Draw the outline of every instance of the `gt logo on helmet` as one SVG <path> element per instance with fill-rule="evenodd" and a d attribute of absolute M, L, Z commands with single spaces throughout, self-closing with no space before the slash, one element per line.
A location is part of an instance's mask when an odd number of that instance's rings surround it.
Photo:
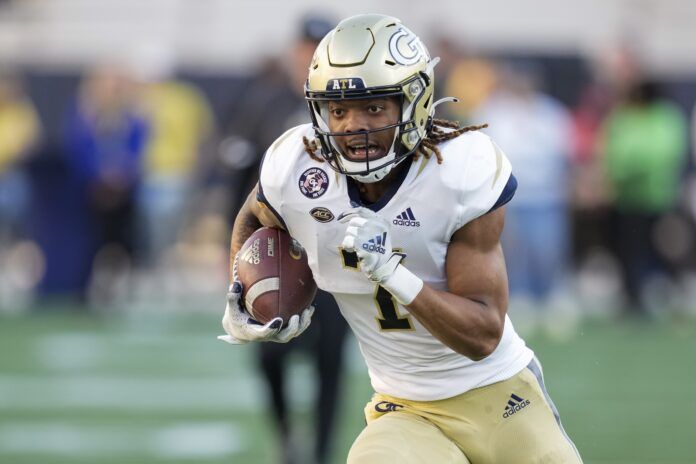
<path fill-rule="evenodd" d="M 397 63 L 405 66 L 409 66 L 414 64 L 424 57 L 428 60 L 430 59 L 429 55 L 425 47 L 417 36 L 406 28 L 400 27 L 391 37 L 389 41 L 389 47 L 391 55 Z"/>

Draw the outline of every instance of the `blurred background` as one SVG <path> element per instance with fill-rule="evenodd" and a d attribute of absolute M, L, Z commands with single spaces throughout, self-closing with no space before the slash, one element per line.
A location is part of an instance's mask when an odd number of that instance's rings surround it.
<path fill-rule="evenodd" d="M 255 181 L 258 163 L 267 146 L 288 127 L 308 121 L 301 91 L 315 43 L 341 18 L 368 11 L 398 16 L 439 57 L 436 94 L 461 99 L 438 114 L 464 123 L 490 123 L 487 131 L 510 157 L 520 187 L 509 208 L 503 241 L 510 274 L 511 318 L 544 364 L 548 386 L 568 430 L 587 463 L 696 463 L 695 440 L 696 279 L 694 141 L 696 137 L 696 2 L 688 0 L 486 1 L 437 0 L 408 4 L 394 0 L 349 2 L 257 0 L 1 0 L 0 5 L 0 463 L 340 463 L 364 424 L 362 409 L 371 393 L 364 363 L 331 304 L 301 345 L 269 353 L 250 346 L 232 347 L 217 341 L 227 285 L 229 231 L 238 206 Z"/>

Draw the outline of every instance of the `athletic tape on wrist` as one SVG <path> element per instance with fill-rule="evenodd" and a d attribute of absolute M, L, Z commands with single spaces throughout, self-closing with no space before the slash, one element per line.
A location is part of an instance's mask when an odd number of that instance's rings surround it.
<path fill-rule="evenodd" d="M 393 295 L 400 304 L 405 305 L 411 304 L 423 287 L 423 281 L 400 263 L 396 268 L 394 272 L 386 281 L 380 285 Z"/>

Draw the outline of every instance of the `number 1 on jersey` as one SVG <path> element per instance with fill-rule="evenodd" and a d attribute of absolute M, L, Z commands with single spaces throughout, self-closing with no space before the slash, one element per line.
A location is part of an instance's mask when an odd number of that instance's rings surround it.
<path fill-rule="evenodd" d="M 381 317 L 377 317 L 376 319 L 382 331 L 401 330 L 412 330 L 414 329 L 409 316 L 400 316 L 398 310 L 397 302 L 389 292 L 381 286 L 377 285 L 374 296 L 378 311 Z M 344 267 L 357 270 L 359 267 L 359 261 L 355 252 L 348 252 L 344 249 L 340 249 L 341 256 Z"/>
<path fill-rule="evenodd" d="M 410 316 L 399 317 L 397 302 L 391 294 L 383 286 L 377 286 L 375 294 L 375 299 L 381 318 L 376 318 L 380 326 L 382 331 L 391 330 L 414 330 L 410 320 Z"/>

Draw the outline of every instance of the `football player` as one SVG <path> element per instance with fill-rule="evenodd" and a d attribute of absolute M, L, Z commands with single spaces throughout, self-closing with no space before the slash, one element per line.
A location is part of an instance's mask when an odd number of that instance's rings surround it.
<path fill-rule="evenodd" d="M 577 450 L 563 430 L 557 412 L 546 391 L 539 362 L 514 329 L 507 315 L 507 277 L 500 241 L 506 203 L 513 197 L 517 185 L 508 160 L 491 139 L 476 129 L 436 119 L 433 89 L 435 63 L 418 37 L 393 16 L 359 15 L 343 21 L 319 43 L 310 67 L 305 93 L 313 123 L 290 129 L 267 150 L 256 190 L 239 212 L 232 235 L 231 256 L 235 256 L 246 238 L 262 225 L 283 227 L 305 247 L 317 285 L 332 293 L 359 342 L 375 392 L 365 409 L 367 425 L 353 444 L 348 457 L 348 463 L 453 463 L 582 462 Z M 311 321 L 312 308 L 292 318 L 283 330 L 278 319 L 261 326 L 251 320 L 240 299 L 241 285 L 233 281 L 223 321 L 229 343 L 256 341 L 285 342 L 301 334 Z"/>

